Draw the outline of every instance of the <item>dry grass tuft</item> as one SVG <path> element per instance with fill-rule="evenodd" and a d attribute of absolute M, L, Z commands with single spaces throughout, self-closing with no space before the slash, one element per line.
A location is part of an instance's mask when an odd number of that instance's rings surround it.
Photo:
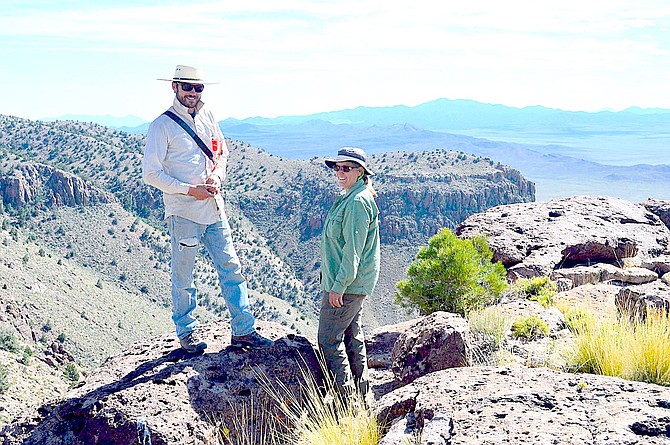
<path fill-rule="evenodd" d="M 257 374 L 267 398 L 259 404 L 252 403 L 234 416 L 234 424 L 228 428 L 218 421 L 219 439 L 220 445 L 249 445 L 253 444 L 282 445 L 377 445 L 381 439 L 381 429 L 374 414 L 359 394 L 355 393 L 342 394 L 335 390 L 335 385 L 331 378 L 326 377 L 323 383 L 319 384 L 313 374 L 303 368 L 302 375 L 304 383 L 300 394 L 296 394 L 280 381 L 272 380 L 262 372 Z"/>
<path fill-rule="evenodd" d="M 665 311 L 649 310 L 645 318 L 632 320 L 622 317 L 603 321 L 598 324 L 594 321 L 581 324 L 576 335 L 575 352 L 571 368 L 576 371 L 618 377 L 631 380 L 657 384 L 666 386 L 670 385 L 670 319 Z"/>

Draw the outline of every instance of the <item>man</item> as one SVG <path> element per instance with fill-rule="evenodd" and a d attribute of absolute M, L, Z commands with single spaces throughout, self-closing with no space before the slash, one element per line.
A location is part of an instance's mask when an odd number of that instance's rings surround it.
<path fill-rule="evenodd" d="M 272 341 L 259 335 L 254 329 L 255 319 L 249 308 L 246 279 L 241 275 L 241 266 L 232 242 L 231 231 L 224 209 L 224 202 L 220 192 L 221 183 L 225 177 L 228 152 L 224 137 L 211 111 L 205 108 L 201 98 L 206 83 L 199 68 L 177 65 L 173 79 L 158 79 L 171 81 L 175 97 L 171 108 L 152 122 L 148 130 L 143 161 L 143 180 L 162 191 L 172 250 L 171 267 L 173 318 L 181 347 L 190 354 L 204 351 L 208 345 L 196 338 L 194 331 L 198 323 L 194 315 L 197 302 L 193 274 L 196 256 L 200 242 L 205 246 L 217 271 L 221 290 L 231 316 L 232 346 L 242 348 L 265 348 L 273 345 Z"/>

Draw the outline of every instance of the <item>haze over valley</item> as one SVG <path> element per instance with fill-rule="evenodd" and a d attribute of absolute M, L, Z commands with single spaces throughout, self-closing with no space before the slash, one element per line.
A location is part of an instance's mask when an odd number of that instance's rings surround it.
<path fill-rule="evenodd" d="M 364 107 L 300 116 L 285 116 L 274 118 L 225 119 L 219 123 L 226 136 L 260 147 L 277 156 L 292 159 L 308 159 L 314 156 L 329 156 L 342 146 L 353 145 L 362 147 L 370 153 L 424 151 L 438 148 L 459 151 L 489 158 L 516 168 L 527 178 L 536 183 L 536 199 L 540 201 L 576 195 L 607 195 L 638 202 L 649 197 L 670 199 L 670 110 L 630 108 L 619 112 L 606 111 L 591 113 L 565 111 L 540 107 L 517 108 L 465 100 L 438 99 L 416 106 Z M 146 124 L 131 127 L 119 125 L 120 129 L 134 133 L 144 133 Z"/>

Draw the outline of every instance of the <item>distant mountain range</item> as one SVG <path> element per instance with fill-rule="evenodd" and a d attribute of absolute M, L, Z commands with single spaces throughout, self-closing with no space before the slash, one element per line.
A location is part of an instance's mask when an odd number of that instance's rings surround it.
<path fill-rule="evenodd" d="M 670 200 L 670 110 L 631 108 L 622 111 L 572 112 L 536 106 L 520 108 L 488 104 L 467 100 L 438 99 L 416 106 L 364 107 L 299 116 L 285 116 L 274 118 L 257 117 L 240 120 L 229 118 L 219 123 L 225 135 L 286 158 L 303 159 L 332 154 L 341 146 L 352 145 L 361 146 L 371 153 L 395 151 L 423 151 L 438 148 L 461 151 L 490 158 L 520 170 L 523 175 L 537 184 L 537 199 L 542 200 L 578 194 L 602 194 L 637 201 L 652 197 Z M 134 126 L 111 125 L 115 128 L 131 133 L 144 134 L 149 123 Z"/>

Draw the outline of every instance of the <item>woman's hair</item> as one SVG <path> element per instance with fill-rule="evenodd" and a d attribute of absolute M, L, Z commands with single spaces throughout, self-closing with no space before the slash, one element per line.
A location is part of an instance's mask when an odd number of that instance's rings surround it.
<path fill-rule="evenodd" d="M 372 185 L 372 181 L 367 173 L 364 173 L 363 178 L 362 178 L 367 187 L 370 191 L 374 199 L 378 196 L 376 191 L 373 187 Z"/>
<path fill-rule="evenodd" d="M 372 181 L 369 174 L 368 174 L 364 168 L 363 167 L 363 172 L 359 178 L 360 179 L 362 178 L 363 182 L 364 182 L 374 198 L 378 196 L 376 191 L 373 187 L 372 185 Z M 358 167 L 362 167 L 361 165 L 355 162 L 354 162 Z"/>

